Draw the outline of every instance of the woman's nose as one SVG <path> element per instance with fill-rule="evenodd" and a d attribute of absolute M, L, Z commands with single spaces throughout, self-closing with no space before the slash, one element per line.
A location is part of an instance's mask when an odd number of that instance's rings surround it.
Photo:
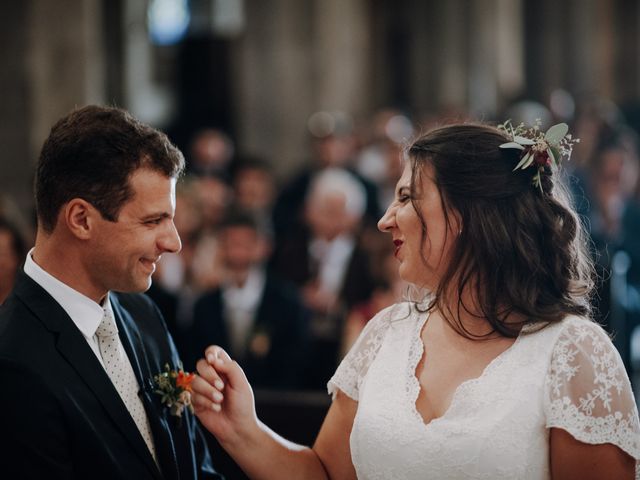
<path fill-rule="evenodd" d="M 390 230 L 395 224 L 395 213 L 393 207 L 389 206 L 386 211 L 377 224 L 378 228 L 381 232 L 386 232 Z"/>

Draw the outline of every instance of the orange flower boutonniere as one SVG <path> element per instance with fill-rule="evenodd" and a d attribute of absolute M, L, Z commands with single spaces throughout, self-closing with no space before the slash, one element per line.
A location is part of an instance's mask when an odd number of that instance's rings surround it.
<path fill-rule="evenodd" d="M 192 389 L 191 384 L 196 374 L 186 372 L 181 369 L 177 370 L 172 370 L 168 364 L 165 364 L 165 371 L 154 376 L 155 393 L 161 396 L 161 402 L 170 409 L 171 414 L 178 417 L 182 417 L 183 409 L 188 408 L 193 414 L 193 408 L 191 398 Z"/>

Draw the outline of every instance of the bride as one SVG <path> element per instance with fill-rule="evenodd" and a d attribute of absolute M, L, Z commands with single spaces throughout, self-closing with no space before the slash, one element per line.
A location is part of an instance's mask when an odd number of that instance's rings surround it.
<path fill-rule="evenodd" d="M 476 479 L 633 478 L 640 455 L 640 428 L 636 404 L 622 362 L 606 333 L 590 319 L 591 269 L 580 224 L 564 193 L 558 164 L 569 155 L 573 141 L 562 123 L 547 131 L 507 125 L 500 129 L 478 124 L 441 127 L 420 137 L 409 147 L 394 199 L 378 225 L 394 242 L 401 278 L 430 293 L 419 301 L 405 301 L 383 310 L 370 321 L 329 382 L 333 401 L 313 448 L 296 445 L 278 436 L 256 418 L 252 391 L 240 367 L 218 346 L 209 347 L 198 364 L 199 377 L 193 382 L 193 402 L 199 419 L 251 478 L 376 479 L 472 478 Z"/>

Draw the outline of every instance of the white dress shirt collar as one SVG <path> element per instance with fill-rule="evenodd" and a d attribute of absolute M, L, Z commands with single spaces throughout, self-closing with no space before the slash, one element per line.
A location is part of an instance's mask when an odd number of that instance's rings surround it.
<path fill-rule="evenodd" d="M 55 301 L 60 304 L 86 339 L 92 339 L 106 311 L 113 315 L 109 294 L 107 294 L 106 300 L 102 306 L 59 280 L 47 272 L 32 259 L 33 248 L 27 256 L 24 266 L 25 273 L 30 277 L 52 296 Z"/>

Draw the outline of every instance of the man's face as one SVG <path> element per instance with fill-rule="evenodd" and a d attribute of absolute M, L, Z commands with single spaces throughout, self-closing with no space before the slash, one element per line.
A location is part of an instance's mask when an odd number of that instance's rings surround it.
<path fill-rule="evenodd" d="M 243 272 L 248 270 L 254 265 L 263 260 L 264 255 L 263 253 L 264 249 L 259 235 L 253 228 L 246 226 L 236 225 L 227 227 L 220 233 L 221 246 L 225 265 L 230 271 Z"/>
<path fill-rule="evenodd" d="M 306 217 L 307 223 L 314 237 L 321 238 L 330 241 L 342 234 L 348 233 L 354 225 L 356 221 L 353 216 L 348 213 L 347 208 L 347 201 L 344 193 L 330 191 L 330 192 L 315 192 L 308 201 L 306 207 Z"/>
<path fill-rule="evenodd" d="M 173 221 L 175 209 L 175 179 L 167 177 L 160 173 L 146 168 L 140 168 L 130 176 L 129 182 L 134 194 L 131 200 L 124 204 L 115 223 L 99 217 L 90 247 L 92 251 L 87 256 L 88 270 L 94 284 L 100 291 L 139 292 L 147 290 L 151 284 L 151 277 L 162 254 L 166 252 L 176 253 L 181 249 L 181 243 Z"/>

